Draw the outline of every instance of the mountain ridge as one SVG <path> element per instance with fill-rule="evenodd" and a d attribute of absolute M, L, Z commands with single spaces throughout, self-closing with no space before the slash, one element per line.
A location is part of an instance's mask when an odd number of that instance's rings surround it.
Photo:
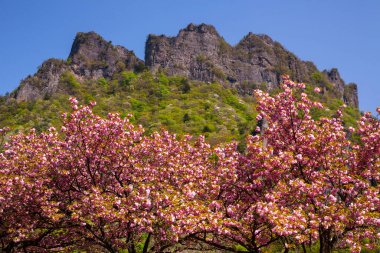
<path fill-rule="evenodd" d="M 43 63 L 37 73 L 22 80 L 18 88 L 9 95 L 19 101 L 31 101 L 51 96 L 56 92 L 68 92 L 60 87 L 60 80 L 63 74 L 68 72 L 80 81 L 95 80 L 101 78 L 112 79 L 115 74 L 124 71 L 133 71 L 137 72 L 148 69 L 154 72 L 163 71 L 169 75 L 175 75 L 184 76 L 192 80 L 211 82 L 216 81 L 237 89 L 240 94 L 248 94 L 255 88 L 264 86 L 270 90 L 276 88 L 281 81 L 281 75 L 288 74 L 295 81 L 310 83 L 316 86 L 321 86 L 323 91 L 333 90 L 337 98 L 341 99 L 348 105 L 358 108 L 357 85 L 353 84 L 346 85 L 336 69 L 320 72 L 312 62 L 303 61 L 267 35 L 256 35 L 250 32 L 245 36 L 234 46 L 228 44 L 213 26 L 205 24 L 196 25 L 191 23 L 187 27 L 180 30 L 177 36 L 169 37 L 165 35 L 148 35 L 146 43 L 144 61 L 138 58 L 133 52 L 121 46 L 114 46 L 95 32 L 77 33 L 67 60 L 49 59 Z"/>
<path fill-rule="evenodd" d="M 297 56 L 284 48 L 280 43 L 275 41 L 267 35 L 263 34 L 256 35 L 250 32 L 235 45 L 231 45 L 224 40 L 213 26 L 205 24 L 196 25 L 190 24 L 185 28 L 180 30 L 176 36 L 169 37 L 164 35 L 156 35 L 150 34 L 146 42 L 145 53 L 145 64 L 153 71 L 161 69 L 172 75 L 182 75 L 191 79 L 209 82 L 216 81 L 227 83 L 237 87 L 242 93 L 246 93 L 265 82 L 270 89 L 275 88 L 281 81 L 281 75 L 288 74 L 294 81 L 311 83 L 313 81 L 311 77 L 314 73 L 320 72 L 312 62 L 300 60 Z M 354 83 L 346 90 L 345 83 L 336 69 L 323 71 L 325 81 L 331 82 L 337 92 L 338 97 L 350 105 L 358 108 L 357 87 Z M 330 71 L 334 72 L 329 75 Z"/>

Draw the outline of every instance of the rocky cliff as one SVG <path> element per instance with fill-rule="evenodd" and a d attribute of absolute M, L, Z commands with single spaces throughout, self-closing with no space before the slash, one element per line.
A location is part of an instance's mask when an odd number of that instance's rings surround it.
<path fill-rule="evenodd" d="M 70 68 L 65 61 L 57 59 L 48 59 L 40 66 L 36 74 L 28 77 L 21 81 L 20 86 L 10 95 L 20 101 L 31 101 L 39 98 L 43 98 L 46 96 L 58 91 L 59 87 L 59 81 L 62 74 Z"/>
<path fill-rule="evenodd" d="M 287 50 L 283 46 L 266 35 L 256 35 L 249 32 L 236 46 L 231 46 L 221 37 L 213 26 L 204 24 L 198 25 L 190 24 L 179 32 L 176 37 L 169 37 L 162 35 L 149 35 L 146 43 L 145 54 L 145 64 L 154 71 L 161 69 L 171 75 L 182 75 L 194 80 L 209 81 L 217 81 L 231 84 L 239 89 L 243 93 L 251 91 L 255 87 L 264 84 L 270 89 L 278 85 L 281 80 L 281 75 L 288 74 L 294 81 L 312 82 L 312 74 L 320 72 L 313 63 L 300 60 L 297 56 Z M 357 94 L 353 91 L 357 88 L 347 88 L 336 69 L 329 71 L 323 71 L 327 79 L 336 87 L 338 96 L 351 106 L 358 107 Z"/>
<path fill-rule="evenodd" d="M 112 79 L 114 75 L 125 70 L 140 71 L 147 67 L 153 71 L 161 70 L 170 75 L 178 75 L 185 76 L 190 79 L 208 82 L 215 81 L 237 88 L 241 94 L 250 93 L 254 88 L 263 87 L 270 89 L 276 87 L 281 80 L 281 75 L 288 74 L 294 80 L 324 86 L 315 80 L 315 76 L 331 84 L 333 89 L 336 96 L 351 106 L 358 107 L 357 88 L 355 84 L 346 85 L 336 69 L 320 72 L 313 63 L 300 60 L 297 56 L 287 50 L 283 46 L 266 35 L 256 35 L 249 32 L 236 46 L 231 46 L 219 34 L 213 26 L 204 24 L 198 25 L 190 24 L 179 32 L 176 37 L 169 37 L 162 35 L 149 35 L 145 46 L 145 63 L 136 57 L 134 53 L 121 46 L 115 46 L 94 32 L 78 33 L 75 38 L 67 61 L 51 59 L 44 62 L 35 75 L 27 77 L 10 96 L 20 101 L 31 101 L 38 98 L 44 98 L 58 91 L 64 91 L 64 87 L 60 86 L 61 75 L 68 72 L 80 81 L 93 80 L 101 78 Z"/>
<path fill-rule="evenodd" d="M 154 70 L 161 68 L 165 70 L 170 74 L 184 75 L 192 79 L 207 81 L 227 81 L 231 83 L 235 83 L 250 82 L 259 84 L 265 82 L 270 86 L 277 85 L 280 81 L 281 74 L 290 74 L 293 79 L 297 81 L 309 80 L 311 73 L 318 70 L 313 64 L 301 61 L 293 54 L 283 48 L 279 43 L 274 41 L 268 35 L 257 35 L 250 33 L 245 36 L 236 46 L 229 45 L 217 32 L 213 26 L 202 24 L 198 26 L 191 24 L 184 29 L 182 29 L 176 37 L 172 37 L 149 35 L 146 44 L 146 48 L 145 59 L 146 65 Z"/>
<path fill-rule="evenodd" d="M 134 53 L 121 46 L 113 46 L 111 42 L 107 42 L 99 35 L 94 32 L 87 33 L 78 33 L 73 43 L 68 60 L 71 68 L 76 75 L 87 78 L 96 79 L 102 77 L 107 78 L 111 78 L 114 73 L 122 71 L 126 69 L 129 70 L 133 70 L 143 63 L 141 60 L 136 57 Z"/>
<path fill-rule="evenodd" d="M 333 85 L 337 92 L 340 99 L 341 99 L 348 105 L 358 108 L 359 104 L 358 98 L 357 85 L 353 83 L 346 84 L 342 78 L 341 78 L 339 73 L 337 69 L 335 68 L 334 68 L 328 71 L 326 70 L 323 71 L 329 82 Z"/>
<path fill-rule="evenodd" d="M 81 81 L 90 80 L 95 80 L 101 77 L 110 78 L 116 73 L 126 70 L 136 70 L 144 66 L 143 61 L 136 57 L 134 53 L 121 46 L 115 46 L 94 32 L 83 33 L 79 32 L 76 36 L 72 46 L 70 54 L 67 61 L 55 59 L 50 59 L 44 62 L 38 70 L 36 74 L 28 77 L 21 81 L 20 85 L 10 96 L 20 101 L 30 101 L 41 98 L 47 97 L 58 91 L 64 91 L 65 87 L 60 86 L 60 80 L 63 73 L 69 72 Z"/>

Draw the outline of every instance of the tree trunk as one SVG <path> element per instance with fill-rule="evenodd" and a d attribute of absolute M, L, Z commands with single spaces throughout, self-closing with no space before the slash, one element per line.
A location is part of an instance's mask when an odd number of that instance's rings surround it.
<path fill-rule="evenodd" d="M 131 244 L 128 248 L 128 253 L 136 253 L 135 245 L 132 243 Z"/>
<path fill-rule="evenodd" d="M 142 253 L 147 253 L 148 251 L 149 245 L 150 243 L 151 233 L 149 233 L 147 238 L 144 244 L 143 250 Z"/>
<path fill-rule="evenodd" d="M 0 247 L 0 252 L 8 253 L 12 253 L 13 250 L 15 245 L 13 242 L 10 242 L 6 247 L 1 249 Z"/>
<path fill-rule="evenodd" d="M 304 243 L 302 243 L 302 245 L 303 253 L 307 253 L 306 247 Z"/>
<path fill-rule="evenodd" d="M 330 232 L 328 231 L 322 231 L 324 232 L 320 232 L 320 237 L 319 235 L 320 243 L 320 249 L 319 253 L 332 253 L 333 247 L 333 243 L 330 238 Z"/>

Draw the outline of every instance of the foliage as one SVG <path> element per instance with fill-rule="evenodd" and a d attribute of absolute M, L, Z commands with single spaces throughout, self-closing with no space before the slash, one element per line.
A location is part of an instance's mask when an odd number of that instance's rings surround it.
<path fill-rule="evenodd" d="M 258 119 L 262 124 L 254 130 L 256 135 L 247 137 L 247 150 L 239 154 L 236 141 L 213 147 L 205 141 L 205 137 L 194 138 L 187 134 L 179 137 L 164 130 L 145 133 L 143 128 L 130 122 L 137 120 L 130 115 L 122 118 L 118 113 L 109 113 L 105 118 L 94 114 L 95 102 L 81 107 L 76 99 L 70 97 L 72 112 L 63 116 L 63 125 L 60 130 L 52 128 L 39 134 L 33 129 L 28 132 L 10 136 L 0 155 L 0 250 L 6 252 L 86 251 L 91 252 L 170 252 L 180 245 L 207 245 L 212 248 L 233 252 L 298 251 L 308 252 L 318 249 L 320 253 L 330 253 L 336 249 L 348 249 L 352 252 L 359 252 L 363 246 L 368 250 L 379 245 L 380 229 L 380 121 L 367 113 L 360 118 L 357 128 L 349 127 L 350 133 L 357 136 L 357 142 L 350 141 L 343 125 L 341 107 L 336 111 L 334 117 L 321 117 L 314 119 L 311 115 L 312 109 L 323 109 L 322 103 L 310 100 L 305 91 L 305 85 L 292 82 L 285 77 L 279 93 L 275 95 L 256 90 Z M 170 82 L 156 82 L 149 97 L 160 105 L 161 99 L 154 92 L 163 85 L 171 91 Z M 142 113 L 150 103 L 135 100 L 137 112 Z M 193 86 L 191 91 L 210 88 L 217 89 L 217 83 L 209 86 Z M 231 91 L 221 90 L 219 94 L 224 100 L 232 96 Z M 200 116 L 189 112 L 188 123 Z M 204 124 L 202 130 L 207 126 L 207 134 L 213 133 L 212 125 Z M 242 111 L 233 99 L 231 103 L 236 111 Z M 179 114 L 179 121 L 183 122 L 183 114 Z M 209 105 L 204 103 L 206 111 Z M 166 118 L 170 126 L 170 118 Z"/>
<path fill-rule="evenodd" d="M 106 120 L 94 115 L 90 106 L 79 107 L 76 100 L 72 98 L 71 101 L 74 112 L 64 117 L 64 124 L 59 134 L 54 128 L 38 136 L 33 129 L 29 134 L 13 136 L 1 156 L 0 184 L 1 192 L 0 213 L 1 211 L 0 236 L 2 251 L 23 251 L 65 250 L 70 251 L 72 247 L 89 250 L 99 247 L 104 251 L 117 252 L 123 248 L 135 253 L 136 247 L 141 248 L 141 238 L 145 238 L 143 252 L 152 251 L 160 251 L 182 239 L 188 235 L 206 229 L 213 214 L 208 212 L 207 208 L 211 200 L 217 197 L 219 183 L 229 177 L 230 171 L 222 166 L 223 156 L 218 159 L 221 166 L 216 166 L 212 158 L 213 151 L 203 138 L 192 141 L 190 135 L 179 139 L 165 131 L 143 137 L 143 127 L 134 127 L 126 118 L 122 119 L 116 114 L 109 114 Z M 154 245 L 150 247 L 151 241 L 150 237 L 154 237 Z M 197 226 L 193 226 L 194 221 L 201 221 Z M 209 186 L 209 180 L 215 183 Z"/>
<path fill-rule="evenodd" d="M 60 80 L 63 91 L 55 93 L 47 100 L 38 100 L 34 102 L 17 102 L 13 100 L 4 98 L 0 103 L 0 127 L 9 127 L 13 133 L 34 127 L 39 132 L 53 126 L 57 128 L 63 124 L 58 115 L 68 110 L 67 101 L 69 95 L 75 96 L 80 101 L 86 103 L 93 101 L 97 102 L 96 112 L 104 116 L 109 112 L 118 112 L 124 117 L 129 114 L 135 115 L 132 120 L 137 124 L 141 124 L 146 128 L 148 133 L 163 127 L 172 132 L 180 134 L 189 133 L 193 135 L 200 135 L 206 125 L 211 129 L 206 138 L 214 144 L 231 140 L 244 140 L 245 136 L 250 132 L 255 124 L 256 113 L 252 105 L 253 97 L 240 97 L 231 89 L 227 89 L 217 83 L 210 84 L 190 81 L 182 77 L 168 77 L 163 72 L 153 76 L 150 72 L 144 72 L 139 74 L 123 71 L 110 80 L 102 78 L 98 80 L 85 82 L 80 84 L 70 72 L 64 73 Z M 184 111 L 190 116 L 188 120 L 183 121 Z"/>
<path fill-rule="evenodd" d="M 17 102 L 6 97 L 0 98 L 0 127 L 9 127 L 12 132 L 23 131 L 34 127 L 39 132 L 45 130 L 52 126 L 58 128 L 63 123 L 58 115 L 68 110 L 67 101 L 69 95 L 74 96 L 80 101 L 86 103 L 93 101 L 97 102 L 96 112 L 104 116 L 109 112 L 118 112 L 124 117 L 129 114 L 134 114 L 133 122 L 144 125 L 148 133 L 163 127 L 170 131 L 180 134 L 188 133 L 194 135 L 202 134 L 205 126 L 209 126 L 211 131 L 206 133 L 206 139 L 213 144 L 224 142 L 235 139 L 241 142 L 242 151 L 247 134 L 253 131 L 256 123 L 255 99 L 248 95 L 243 96 L 236 93 L 235 89 L 225 87 L 217 83 L 208 84 L 203 82 L 194 82 L 182 77 L 174 76 L 167 77 L 162 71 L 153 76 L 149 71 L 136 74 L 130 71 L 123 71 L 114 75 L 112 79 L 101 78 L 95 81 L 88 81 L 80 83 L 71 72 L 67 71 L 60 78 L 60 89 L 46 99 L 33 102 Z M 305 92 L 314 100 L 322 102 L 327 107 L 322 109 L 312 108 L 313 119 L 323 116 L 331 117 L 342 104 L 341 100 L 335 98 L 335 95 L 325 90 L 323 95 L 312 92 L 314 87 L 319 84 L 307 85 Z M 355 126 L 357 119 L 361 116 L 356 108 L 348 107 L 343 110 L 345 127 Z M 259 85 L 245 83 L 240 87 L 249 94 L 255 89 L 268 90 L 265 83 Z M 184 112 L 191 116 L 189 121 L 183 120 Z M 278 93 L 280 89 L 271 89 L 269 93 L 274 94 Z M 200 54 L 199 59 L 206 58 Z M 323 75 L 315 74 L 323 79 Z"/>

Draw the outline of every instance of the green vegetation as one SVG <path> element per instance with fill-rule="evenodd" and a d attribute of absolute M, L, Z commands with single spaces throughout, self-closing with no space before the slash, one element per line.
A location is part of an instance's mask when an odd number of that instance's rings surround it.
<path fill-rule="evenodd" d="M 196 81 L 191 81 L 183 77 L 173 76 L 168 76 L 160 72 L 154 75 L 148 71 L 138 73 L 122 71 L 109 80 L 102 78 L 97 80 L 80 83 L 70 71 L 61 75 L 59 92 L 33 102 L 18 102 L 12 99 L 0 98 L 0 127 L 8 127 L 14 132 L 23 131 L 33 127 L 39 132 L 52 126 L 58 127 L 62 124 L 60 115 L 69 110 L 68 96 L 75 96 L 81 103 L 98 102 L 94 112 L 104 116 L 109 112 L 119 112 L 123 118 L 132 113 L 132 121 L 143 126 L 148 133 L 163 128 L 179 134 L 205 135 L 209 142 L 213 144 L 234 140 L 241 142 L 239 148 L 243 151 L 245 136 L 253 131 L 256 125 L 255 99 L 249 95 L 244 96 L 238 95 L 235 89 L 225 87 L 218 83 L 207 83 Z M 313 91 L 313 85 L 307 85 L 306 92 L 312 99 L 323 102 L 329 108 L 313 110 L 313 116 L 317 118 L 323 116 L 333 116 L 336 110 L 343 105 L 342 101 L 336 98 L 328 89 L 322 94 L 318 94 Z M 353 126 L 360 114 L 357 109 L 347 107 L 343 110 L 345 125 Z M 266 84 L 250 84 L 245 85 L 254 88 L 267 89 Z M 325 81 L 318 79 L 320 75 L 314 74 L 313 78 L 318 86 Z"/>
<path fill-rule="evenodd" d="M 345 107 L 343 101 L 340 99 L 338 99 L 339 95 L 337 91 L 333 86 L 321 72 L 315 72 L 311 75 L 312 85 L 307 85 L 305 91 L 312 100 L 321 102 L 327 108 L 320 109 L 316 109 L 311 113 L 315 118 L 324 117 L 330 117 L 334 116 L 336 112 L 339 108 L 343 108 L 343 119 L 346 127 L 355 126 L 356 124 L 356 120 L 360 118 L 360 113 L 358 109 L 349 106 Z M 313 88 L 317 86 L 321 88 L 321 93 L 315 93 Z"/>
<path fill-rule="evenodd" d="M 124 117 L 130 114 L 134 115 L 132 119 L 135 123 L 143 125 L 148 133 L 162 128 L 181 134 L 189 133 L 195 135 L 204 134 L 212 144 L 233 140 L 242 140 L 256 125 L 255 118 L 256 114 L 253 104 L 254 100 L 252 96 L 241 97 L 232 89 L 228 89 L 217 83 L 206 84 L 208 83 L 190 81 L 182 77 L 169 77 L 162 73 L 154 75 L 149 72 L 136 73 L 123 71 L 115 76 L 111 81 L 103 78 L 91 82 L 79 83 L 70 72 L 65 72 L 61 77 L 60 86 L 63 91 L 53 94 L 47 99 L 40 99 L 34 102 L 19 102 L 2 98 L 0 102 L 0 127 L 10 127 L 13 132 L 22 131 L 34 127 L 39 131 L 46 129 L 51 126 L 59 127 L 61 123 L 60 115 L 69 109 L 68 96 L 76 96 L 81 103 L 87 103 L 93 100 L 97 102 L 97 106 L 93 109 L 100 115 L 105 115 L 109 112 L 118 112 Z"/>

